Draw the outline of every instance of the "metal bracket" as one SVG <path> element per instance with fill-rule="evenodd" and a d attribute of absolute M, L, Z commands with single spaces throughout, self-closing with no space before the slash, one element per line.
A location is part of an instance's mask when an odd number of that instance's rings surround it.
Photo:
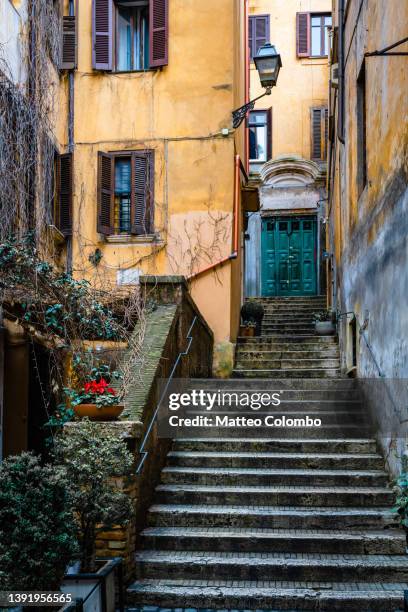
<path fill-rule="evenodd" d="M 233 126 L 234 129 L 238 128 L 241 124 L 249 111 L 253 110 L 256 101 L 266 96 L 271 94 L 272 89 L 271 87 L 266 89 L 265 93 L 264 93 L 253 100 L 249 102 L 237 109 L 232 112 Z"/>

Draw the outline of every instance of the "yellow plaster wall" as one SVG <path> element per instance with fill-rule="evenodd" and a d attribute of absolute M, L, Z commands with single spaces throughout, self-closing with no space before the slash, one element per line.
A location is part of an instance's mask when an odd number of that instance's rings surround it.
<path fill-rule="evenodd" d="M 102 286 L 117 280 L 118 269 L 137 269 L 145 273 L 167 274 L 175 273 L 188 275 L 231 253 L 234 189 L 234 155 L 236 150 L 244 154 L 243 127 L 237 134 L 221 135 L 221 128 L 231 128 L 231 110 L 244 102 L 243 31 L 243 4 L 234 0 L 207 0 L 204 4 L 193 0 L 169 0 L 169 65 L 161 70 L 116 74 L 92 71 L 91 0 L 81 0 L 79 7 L 78 68 L 75 72 L 74 133 L 74 212 L 73 265 L 75 274 Z M 99 236 L 96 229 L 97 192 L 97 152 L 143 149 L 153 149 L 155 153 L 155 228 L 157 236 L 155 242 L 112 243 Z M 194 282 L 194 298 L 214 332 L 216 341 L 229 340 L 236 330 L 236 313 L 231 307 L 231 264 L 218 271 L 201 276 Z M 67 77 L 61 79 L 60 121 L 57 132 L 62 148 L 67 146 Z M 98 247 L 103 259 L 97 268 L 88 260 Z"/>
<path fill-rule="evenodd" d="M 250 15 L 263 14 L 270 14 L 270 42 L 275 45 L 282 58 L 282 66 L 276 87 L 272 91 L 272 95 L 257 102 L 255 109 L 265 109 L 273 108 L 272 142 L 272 154 L 273 158 L 286 154 L 299 155 L 307 159 L 310 158 L 311 142 L 310 119 L 310 107 L 327 105 L 328 93 L 328 58 L 298 58 L 296 54 L 296 12 L 331 12 L 331 0 L 250 0 Z M 250 70 L 251 98 L 255 98 L 263 92 L 254 63 L 251 61 Z"/>

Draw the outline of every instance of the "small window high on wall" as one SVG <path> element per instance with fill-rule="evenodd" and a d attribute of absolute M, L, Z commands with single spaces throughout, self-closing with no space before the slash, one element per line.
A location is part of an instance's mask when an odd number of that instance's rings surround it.
<path fill-rule="evenodd" d="M 250 112 L 248 125 L 249 129 L 249 156 L 251 161 L 264 162 L 271 158 L 272 133 L 271 109 L 267 110 L 258 110 Z"/>
<path fill-rule="evenodd" d="M 93 69 L 103 71 L 135 71 L 161 67 L 168 64 L 168 0 L 93 0 L 92 25 L 93 42 L 92 49 Z"/>
<path fill-rule="evenodd" d="M 115 2 L 116 14 L 116 69 L 119 71 L 124 71 L 143 70 L 149 67 L 149 11 L 148 0 L 141 2 L 134 6 L 135 3 L 121 2 Z"/>
<path fill-rule="evenodd" d="M 332 25 L 332 17 L 330 13 L 318 13 L 298 12 L 296 18 L 296 35 L 297 57 L 327 57 L 329 52 L 329 30 Z"/>

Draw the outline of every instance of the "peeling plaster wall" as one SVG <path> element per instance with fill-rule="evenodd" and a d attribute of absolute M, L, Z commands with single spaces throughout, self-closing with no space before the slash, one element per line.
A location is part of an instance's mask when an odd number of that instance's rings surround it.
<path fill-rule="evenodd" d="M 374 384 L 368 393 L 380 440 L 392 472 L 400 470 L 400 457 L 406 445 L 405 426 L 400 422 L 408 418 L 408 407 L 402 386 L 391 379 L 408 379 L 408 112 L 407 92 L 408 88 L 407 57 L 366 57 L 366 119 L 367 185 L 359 195 L 357 180 L 357 95 L 356 80 L 366 52 L 390 45 L 405 37 L 408 20 L 408 5 L 397 0 L 378 0 L 372 3 L 349 0 L 346 16 L 345 35 L 346 62 L 345 71 L 345 146 L 336 139 L 332 149 L 335 172 L 330 184 L 329 214 L 330 220 L 328 250 L 334 253 L 332 277 L 333 287 L 328 300 L 341 312 L 354 311 L 360 323 L 368 322 L 364 335 L 372 349 L 371 353 L 363 336 L 357 333 L 357 373 L 360 378 L 379 378 L 380 372 L 388 380 L 382 384 L 390 391 L 385 395 L 374 392 Z M 343 317 L 339 328 L 343 370 L 347 370 L 352 364 L 352 338 L 349 327 L 350 317 Z M 393 51 L 408 51 L 407 43 Z M 337 105 L 331 109 L 337 116 Z M 338 8 L 335 0 L 334 11 Z"/>

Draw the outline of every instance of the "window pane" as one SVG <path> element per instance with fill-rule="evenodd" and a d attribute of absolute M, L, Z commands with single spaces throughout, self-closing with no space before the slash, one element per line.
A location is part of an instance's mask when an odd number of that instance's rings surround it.
<path fill-rule="evenodd" d="M 324 44 L 325 46 L 323 52 L 324 55 L 328 55 L 329 45 L 329 28 L 327 27 L 325 27 L 325 33 Z"/>
<path fill-rule="evenodd" d="M 321 18 L 320 15 L 318 16 L 312 16 L 311 19 L 311 23 L 312 27 L 314 26 L 318 26 L 320 27 Z"/>
<path fill-rule="evenodd" d="M 256 127 L 257 135 L 257 153 L 258 151 L 257 159 L 261 161 L 267 161 L 267 131 L 266 126 Z"/>
<path fill-rule="evenodd" d="M 326 16 L 325 19 L 325 25 L 327 26 L 331 26 L 332 24 L 332 17 L 330 16 Z"/>
<path fill-rule="evenodd" d="M 252 111 L 251 113 L 250 111 L 250 116 L 249 121 L 251 125 L 257 124 L 258 125 L 264 125 L 267 123 L 267 119 L 266 112 L 264 111 Z"/>
<path fill-rule="evenodd" d="M 117 158 L 115 161 L 115 194 L 129 194 L 131 190 L 131 162 L 130 157 L 126 157 L 122 158 Z"/>
<path fill-rule="evenodd" d="M 117 50 L 117 70 L 132 70 L 132 44 L 131 21 L 131 9 L 122 7 L 118 7 L 118 22 L 117 29 L 118 33 Z"/>
<path fill-rule="evenodd" d="M 311 32 L 311 52 L 312 56 L 320 56 L 321 54 L 321 30 L 320 26 L 318 27 L 312 27 Z"/>
<path fill-rule="evenodd" d="M 257 159 L 257 145 L 256 128 L 250 126 L 249 131 L 249 156 L 251 160 L 253 160 Z"/>

